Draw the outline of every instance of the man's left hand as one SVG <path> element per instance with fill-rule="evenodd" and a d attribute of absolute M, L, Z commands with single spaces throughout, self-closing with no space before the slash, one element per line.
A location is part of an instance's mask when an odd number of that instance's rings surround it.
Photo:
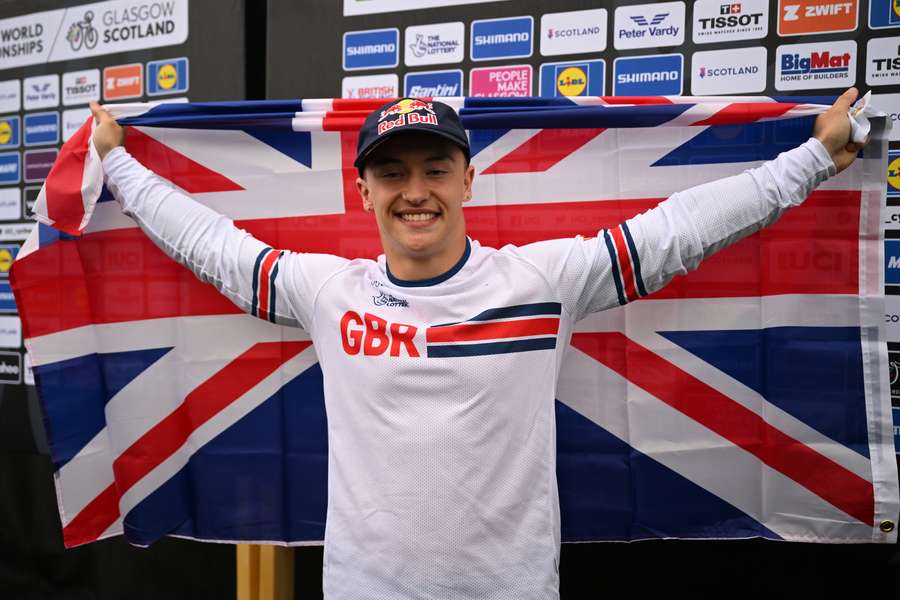
<path fill-rule="evenodd" d="M 843 171 L 854 161 L 858 153 L 863 147 L 865 143 L 855 143 L 850 141 L 851 128 L 848 114 L 851 106 L 857 100 L 858 92 L 855 87 L 851 87 L 841 95 L 829 109 L 817 117 L 813 131 L 813 136 L 821 142 L 829 153 L 838 172 Z"/>

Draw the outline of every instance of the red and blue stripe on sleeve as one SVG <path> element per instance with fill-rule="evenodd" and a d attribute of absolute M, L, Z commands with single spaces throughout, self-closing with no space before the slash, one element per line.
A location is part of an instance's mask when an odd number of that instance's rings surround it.
<path fill-rule="evenodd" d="M 603 238 L 610 256 L 612 273 L 618 296 L 619 304 L 623 305 L 640 297 L 646 296 L 647 292 L 642 278 L 640 261 L 633 238 L 626 222 L 617 227 L 603 232 Z"/>
<path fill-rule="evenodd" d="M 253 277 L 251 315 L 275 323 L 276 294 L 275 279 L 278 273 L 278 263 L 283 251 L 275 250 L 268 247 L 261 251 L 257 258 L 254 266 Z"/>

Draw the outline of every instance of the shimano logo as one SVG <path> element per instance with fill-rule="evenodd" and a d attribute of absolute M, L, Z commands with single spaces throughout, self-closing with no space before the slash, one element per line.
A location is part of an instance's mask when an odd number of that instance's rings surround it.
<path fill-rule="evenodd" d="M 347 56 L 362 56 L 379 54 L 392 53 L 396 51 L 396 45 L 393 43 L 384 43 L 380 44 L 370 44 L 358 46 L 347 46 Z"/>
<path fill-rule="evenodd" d="M 678 81 L 680 76 L 679 70 L 671 70 L 669 71 L 648 72 L 640 73 L 622 73 L 617 75 L 617 82 L 621 84 L 634 83 L 659 82 Z"/>
<path fill-rule="evenodd" d="M 475 46 L 493 45 L 497 44 L 514 43 L 529 43 L 531 34 L 528 32 L 517 32 L 513 33 L 494 34 L 482 35 L 476 35 L 474 39 Z"/>

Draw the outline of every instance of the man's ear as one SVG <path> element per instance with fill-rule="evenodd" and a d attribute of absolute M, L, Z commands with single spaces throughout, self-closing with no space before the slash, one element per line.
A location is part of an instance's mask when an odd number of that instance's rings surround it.
<path fill-rule="evenodd" d="M 465 180 L 464 203 L 472 199 L 472 186 L 475 174 L 474 166 L 470 163 L 466 170 L 465 176 Z"/>
<path fill-rule="evenodd" d="M 358 177 L 356 181 L 357 189 L 362 199 L 363 207 L 366 212 L 370 212 L 374 209 L 370 197 L 370 191 L 367 182 L 362 177 Z"/>

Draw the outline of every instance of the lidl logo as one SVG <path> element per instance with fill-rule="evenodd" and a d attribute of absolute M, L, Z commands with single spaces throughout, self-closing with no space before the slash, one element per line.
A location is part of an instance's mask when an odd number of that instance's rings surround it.
<path fill-rule="evenodd" d="M 0 118 L 0 147 L 15 147 L 19 146 L 20 140 L 20 121 L 18 116 Z"/>
<path fill-rule="evenodd" d="M 15 258 L 18 253 L 20 246 L 19 244 L 4 244 L 0 246 L 0 278 L 7 278 L 10 269 Z"/>
<path fill-rule="evenodd" d="M 592 61 L 553 63 L 546 63 L 541 66 L 540 73 L 540 95 L 546 97 L 575 96 L 604 96 L 605 68 L 605 60 L 594 60 Z"/>
<path fill-rule="evenodd" d="M 167 94 L 184 93 L 188 91 L 189 85 L 189 62 L 187 57 L 175 59 L 147 62 L 147 95 L 152 96 Z"/>
<path fill-rule="evenodd" d="M 887 176 L 887 198 L 900 198 L 900 150 L 889 150 Z"/>
<path fill-rule="evenodd" d="M 871 0 L 869 6 L 869 26 L 874 29 L 892 27 L 900 27 L 900 0 Z"/>

